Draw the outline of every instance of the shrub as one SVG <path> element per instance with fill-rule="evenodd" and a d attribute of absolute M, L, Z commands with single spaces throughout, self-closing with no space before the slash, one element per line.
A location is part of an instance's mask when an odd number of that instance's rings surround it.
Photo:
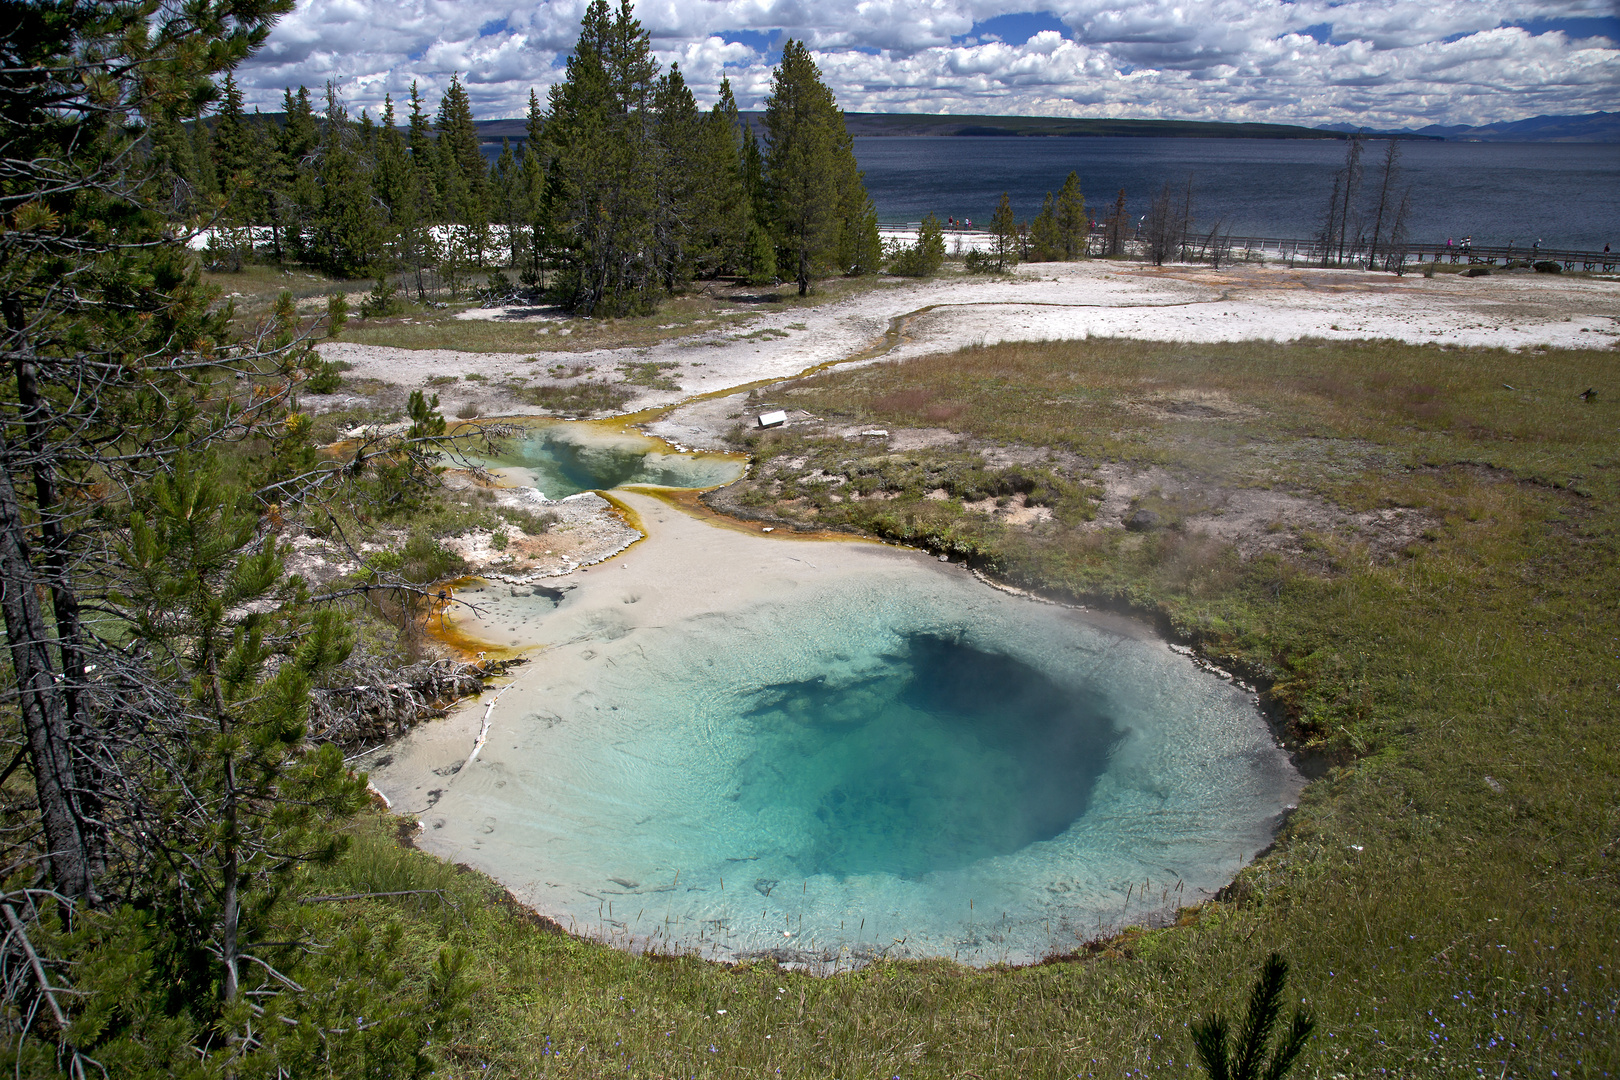
<path fill-rule="evenodd" d="M 329 394 L 335 392 L 341 385 L 341 372 L 348 370 L 353 366 L 343 361 L 321 361 L 316 366 L 313 372 L 305 384 L 305 388 L 308 392 L 316 394 Z"/>
<path fill-rule="evenodd" d="M 386 276 L 378 276 L 371 294 L 359 305 L 359 314 L 362 319 L 385 317 L 399 313 L 404 308 L 397 296 L 397 291 Z"/>
<path fill-rule="evenodd" d="M 328 338 L 336 338 L 347 323 L 349 311 L 349 306 L 344 294 L 334 292 L 327 297 L 327 317 L 328 323 L 327 334 Z"/>
<path fill-rule="evenodd" d="M 892 259 L 889 268 L 891 273 L 903 276 L 927 277 L 937 273 L 945 258 L 945 244 L 942 227 L 936 216 L 931 213 L 922 220 L 916 243 L 899 251 Z"/>
<path fill-rule="evenodd" d="M 964 267 L 969 273 L 982 274 L 994 273 L 997 269 L 995 259 L 990 255 L 975 249 L 968 251 L 964 257 Z"/>

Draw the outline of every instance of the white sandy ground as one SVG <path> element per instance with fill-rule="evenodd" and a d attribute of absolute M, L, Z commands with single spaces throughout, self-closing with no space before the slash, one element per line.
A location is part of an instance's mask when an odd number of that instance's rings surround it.
<path fill-rule="evenodd" d="M 704 332 L 644 348 L 522 354 L 399 349 L 337 341 L 320 345 L 322 356 L 352 364 L 355 377 L 380 379 L 406 388 L 424 386 L 431 376 L 481 374 L 490 384 L 459 384 L 437 389 L 447 416 L 468 402 L 490 411 L 490 385 L 521 375 L 533 385 L 549 382 L 544 370 L 555 363 L 588 365 L 602 378 L 626 362 L 678 364 L 667 372 L 679 390 L 639 390 L 626 411 L 640 411 L 762 380 L 778 379 L 882 349 L 885 332 L 896 325 L 900 337 L 882 357 L 896 360 L 975 343 L 1110 336 L 1169 341 L 1196 341 L 1385 338 L 1408 342 L 1519 348 L 1602 346 L 1620 340 L 1620 282 L 1498 270 L 1488 277 L 1434 276 L 1243 265 L 1219 269 L 1179 266 L 1157 268 L 1095 260 L 1068 264 L 1028 264 L 1006 278 L 955 277 L 872 290 L 838 302 L 765 314 L 744 326 Z M 500 411 L 521 414 L 542 411 L 505 400 Z M 776 330 L 785 336 L 748 339 L 744 334 Z"/>

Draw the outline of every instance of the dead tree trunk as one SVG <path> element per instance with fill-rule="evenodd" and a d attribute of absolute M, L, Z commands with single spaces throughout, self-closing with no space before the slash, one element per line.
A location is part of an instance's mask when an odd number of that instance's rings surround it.
<path fill-rule="evenodd" d="M 1351 209 L 1358 191 L 1362 174 L 1361 157 L 1364 147 L 1362 135 L 1358 132 L 1350 137 L 1347 148 L 1346 161 L 1343 173 L 1342 205 L 1339 209 L 1337 248 L 1336 256 L 1339 264 L 1343 264 L 1347 247 L 1352 239 L 1350 232 Z"/>
<path fill-rule="evenodd" d="M 1399 141 L 1392 136 L 1388 141 L 1384 160 L 1381 167 L 1378 201 L 1374 217 L 1374 224 L 1366 267 L 1370 270 L 1376 267 L 1380 241 L 1383 237 L 1383 229 L 1386 213 L 1394 210 L 1392 203 L 1394 186 L 1399 173 Z"/>

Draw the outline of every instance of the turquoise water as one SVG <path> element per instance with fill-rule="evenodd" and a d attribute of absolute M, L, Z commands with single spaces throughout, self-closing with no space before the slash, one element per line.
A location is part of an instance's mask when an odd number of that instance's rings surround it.
<path fill-rule="evenodd" d="M 953 638 L 916 633 L 903 638 L 874 675 L 841 685 L 822 677 L 761 688 L 745 715 L 756 750 L 738 768 L 738 801 L 757 815 L 785 805 L 814 822 L 794 863 L 805 876 L 887 873 L 914 880 L 1051 840 L 1086 812 L 1093 788 L 1121 734 L 1106 698 L 1092 689 L 1068 688 L 1019 659 L 980 650 Z"/>
<path fill-rule="evenodd" d="M 502 453 L 475 459 L 487 467 L 500 469 L 512 480 L 535 488 L 552 501 L 588 490 L 608 490 L 622 486 L 647 485 L 680 488 L 706 488 L 726 484 L 740 476 L 743 466 L 736 457 L 716 454 L 672 452 L 666 443 L 606 426 L 574 421 L 529 421 L 521 435 L 508 439 Z"/>
<path fill-rule="evenodd" d="M 1031 960 L 1208 896 L 1267 844 L 1300 782 L 1246 692 L 1197 668 L 1153 637 L 992 591 L 959 570 L 880 549 L 860 569 L 815 570 L 816 546 L 758 541 L 766 554 L 738 558 L 735 595 L 599 569 L 587 586 L 556 598 L 494 596 L 489 620 L 554 642 L 495 710 L 488 743 L 472 766 L 436 769 L 421 815 L 429 848 L 488 871 L 574 930 L 633 948 L 678 949 L 727 959 L 763 955 L 825 967 L 886 955 L 940 955 L 977 963 Z M 658 592 L 691 596 L 688 614 L 674 615 Z"/>

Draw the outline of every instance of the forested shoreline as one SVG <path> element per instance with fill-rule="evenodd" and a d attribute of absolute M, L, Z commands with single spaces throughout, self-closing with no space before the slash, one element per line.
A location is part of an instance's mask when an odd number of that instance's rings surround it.
<path fill-rule="evenodd" d="M 172 185 L 171 213 L 209 229 L 209 258 L 231 269 L 255 258 L 300 262 L 339 277 L 417 276 L 429 266 L 456 285 L 487 264 L 515 267 L 524 286 L 544 292 L 577 315 L 642 315 L 697 277 L 737 276 L 761 282 L 787 276 L 805 293 L 816 275 L 876 273 L 882 260 L 874 209 L 861 181 L 841 112 L 804 44 L 786 42 L 764 113 L 762 140 L 741 120 L 729 83 L 722 81 L 714 107 L 701 111 L 677 64 L 660 72 L 647 34 L 628 7 L 596 2 L 588 9 L 564 80 L 551 88 L 545 103 L 531 90 L 524 140 L 515 151 L 508 141 L 492 167 L 482 157 L 469 96 L 455 77 L 432 112 L 414 84 L 405 103 L 386 99 L 381 116 L 352 115 L 330 84 L 318 106 L 305 86 L 287 90 L 279 117 L 246 112 L 239 89 L 227 71 L 217 111 L 205 119 L 164 118 L 150 127 L 152 157 Z"/>

